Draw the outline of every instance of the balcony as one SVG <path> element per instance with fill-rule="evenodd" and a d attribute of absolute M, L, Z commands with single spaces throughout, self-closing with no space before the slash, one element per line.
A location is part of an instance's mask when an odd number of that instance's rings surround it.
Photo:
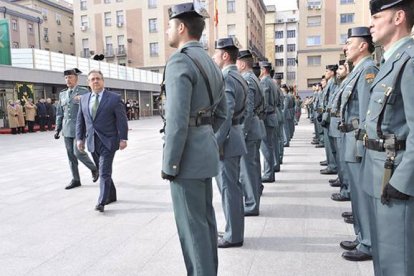
<path fill-rule="evenodd" d="M 79 56 L 83 58 L 90 58 L 93 54 L 94 56 L 94 51 L 89 50 L 89 49 L 86 48 L 84 49 L 80 52 Z"/>
<path fill-rule="evenodd" d="M 106 58 L 110 58 L 115 56 L 114 52 L 114 48 L 113 47 L 109 47 L 105 49 L 104 50 L 104 54 Z"/>
<path fill-rule="evenodd" d="M 126 56 L 126 49 L 124 45 L 119 45 L 117 49 L 116 50 L 116 55 L 119 57 Z"/>

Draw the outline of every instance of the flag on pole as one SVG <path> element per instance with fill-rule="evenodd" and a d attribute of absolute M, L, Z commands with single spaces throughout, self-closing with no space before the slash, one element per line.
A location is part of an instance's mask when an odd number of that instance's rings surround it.
<path fill-rule="evenodd" d="M 216 27 L 217 27 L 219 19 L 218 18 L 218 0 L 214 0 L 214 22 Z"/>
<path fill-rule="evenodd" d="M 11 65 L 11 55 L 10 48 L 9 29 L 9 25 L 8 20 L 2 19 L 0 21 L 0 64 Z"/>

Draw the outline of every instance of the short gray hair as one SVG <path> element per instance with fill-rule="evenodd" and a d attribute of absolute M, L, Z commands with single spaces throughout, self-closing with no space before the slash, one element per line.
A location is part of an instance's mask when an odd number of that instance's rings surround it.
<path fill-rule="evenodd" d="M 92 69 L 88 74 L 88 79 L 90 75 L 94 73 L 95 73 L 99 74 L 102 78 L 103 80 L 104 78 L 103 73 L 98 69 Z"/>

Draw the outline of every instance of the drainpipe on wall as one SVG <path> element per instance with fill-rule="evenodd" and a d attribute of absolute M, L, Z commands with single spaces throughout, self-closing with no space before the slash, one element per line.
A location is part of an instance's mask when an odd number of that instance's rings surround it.
<path fill-rule="evenodd" d="M 41 47 L 41 34 L 40 25 L 41 21 L 39 17 L 37 18 L 38 30 L 38 35 L 39 45 L 39 49 L 43 49 Z"/>

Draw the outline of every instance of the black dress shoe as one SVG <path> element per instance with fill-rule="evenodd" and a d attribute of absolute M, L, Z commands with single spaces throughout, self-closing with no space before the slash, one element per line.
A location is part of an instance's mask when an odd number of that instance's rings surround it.
<path fill-rule="evenodd" d="M 217 244 L 218 248 L 226 248 L 235 247 L 239 247 L 243 246 L 243 242 L 233 243 L 231 243 L 222 238 L 219 238 Z"/>
<path fill-rule="evenodd" d="M 319 144 L 314 147 L 316 148 L 324 148 L 324 145 Z"/>
<path fill-rule="evenodd" d="M 274 167 L 274 172 L 280 172 L 280 165 L 278 165 Z"/>
<path fill-rule="evenodd" d="M 328 169 L 324 169 L 320 170 L 320 173 L 326 175 L 333 175 L 337 174 L 337 171 L 333 170 L 326 168 Z"/>
<path fill-rule="evenodd" d="M 340 247 L 346 250 L 350 250 L 349 251 L 353 250 L 358 246 L 359 242 L 356 240 L 352 241 L 344 241 L 340 242 Z"/>
<path fill-rule="evenodd" d="M 339 178 L 334 178 L 336 179 L 329 179 L 328 181 L 330 184 L 333 183 L 337 182 Z M 326 162 L 325 160 L 324 162 Z"/>
<path fill-rule="evenodd" d="M 361 251 L 357 249 L 355 249 L 351 251 L 347 251 L 342 254 L 342 257 L 347 260 L 352 261 L 363 261 L 372 260 L 372 256 Z"/>
<path fill-rule="evenodd" d="M 348 217 L 344 218 L 344 222 L 350 224 L 354 224 L 354 217 L 352 216 L 350 217 Z"/>
<path fill-rule="evenodd" d="M 81 182 L 79 181 L 72 180 L 69 184 L 69 185 L 65 187 L 66 190 L 74 188 L 81 186 Z"/>
<path fill-rule="evenodd" d="M 245 217 L 250 216 L 259 216 L 259 212 L 245 212 L 244 215 Z"/>
<path fill-rule="evenodd" d="M 342 215 L 343 218 L 349 217 L 353 216 L 353 213 L 351 212 L 343 212 Z"/>
<path fill-rule="evenodd" d="M 334 193 L 331 195 L 331 199 L 335 201 L 339 201 L 341 202 L 346 201 L 350 201 L 350 198 L 344 197 L 339 193 Z"/>
<path fill-rule="evenodd" d="M 99 204 L 95 206 L 95 210 L 100 212 L 104 212 L 104 205 L 100 204 Z"/>
<path fill-rule="evenodd" d="M 320 165 L 323 166 L 327 166 L 328 162 L 327 164 L 327 160 L 323 160 L 325 161 L 320 161 Z"/>
<path fill-rule="evenodd" d="M 290 144 L 284 144 L 284 147 L 290 147 Z"/>
<path fill-rule="evenodd" d="M 276 181 L 273 179 L 268 179 L 262 178 L 262 183 L 272 183 Z"/>
<path fill-rule="evenodd" d="M 319 144 L 319 141 L 318 140 L 314 140 L 310 142 L 312 143 L 311 144 L 315 145 Z"/>
<path fill-rule="evenodd" d="M 98 180 L 99 176 L 99 171 L 97 170 L 93 171 L 92 172 L 92 178 L 93 182 L 96 182 Z"/>
<path fill-rule="evenodd" d="M 342 185 L 342 184 L 339 180 L 333 183 L 328 184 L 332 187 L 341 187 Z"/>
<path fill-rule="evenodd" d="M 111 203 L 115 202 L 118 200 L 115 198 L 111 198 L 113 199 L 108 199 L 105 203 L 105 205 L 107 205 Z"/>

